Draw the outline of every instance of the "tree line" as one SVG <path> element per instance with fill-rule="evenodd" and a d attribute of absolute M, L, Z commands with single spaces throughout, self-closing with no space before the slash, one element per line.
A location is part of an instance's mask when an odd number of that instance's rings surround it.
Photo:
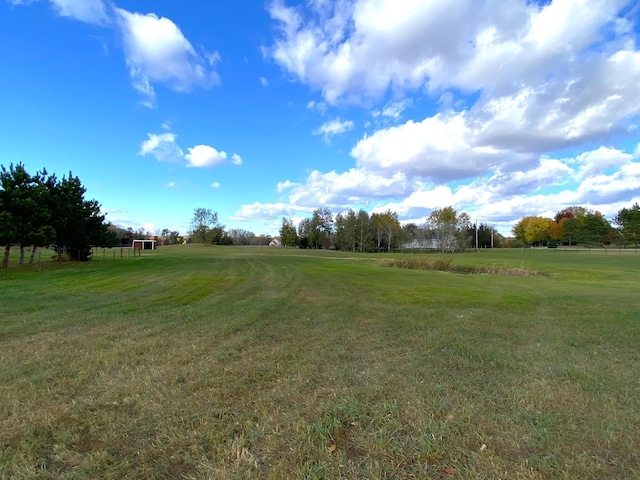
<path fill-rule="evenodd" d="M 568 245 L 579 245 L 587 247 L 593 247 L 614 244 L 637 246 L 640 242 L 640 207 L 637 203 L 628 208 L 622 208 L 613 219 L 613 225 L 602 213 L 579 206 L 568 207 L 556 213 L 553 219 L 539 216 L 528 216 L 523 218 L 513 227 L 512 232 L 517 240 L 525 245 L 535 245 L 555 247 L 561 244 Z"/>
<path fill-rule="evenodd" d="M 272 242 L 273 238 L 269 235 L 262 234 L 258 235 L 251 231 L 243 229 L 234 229 L 226 230 L 224 225 L 220 223 L 218 213 L 209 208 L 194 208 L 193 217 L 190 224 L 188 235 L 184 238 L 186 242 L 202 243 L 206 244 L 221 245 L 267 246 Z"/>
<path fill-rule="evenodd" d="M 476 247 L 476 240 L 478 247 L 499 247 L 505 239 L 489 224 L 480 224 L 477 229 L 467 213 L 456 211 L 453 207 L 435 208 L 422 224 L 410 223 L 401 225 L 398 214 L 389 209 L 380 213 L 375 212 L 370 214 L 361 208 L 358 212 L 352 209 L 334 216 L 327 207 L 315 209 L 311 216 L 302 220 L 296 228 L 292 219 L 283 217 L 280 235 L 283 246 L 305 248 L 324 249 L 333 248 L 339 250 L 358 252 L 387 252 L 398 248 L 438 250 L 442 252 L 454 252 Z"/>
<path fill-rule="evenodd" d="M 99 204 L 96 200 L 86 200 L 84 196 L 86 191 L 79 179 L 70 173 L 61 179 L 47 173 L 45 169 L 30 175 L 22 164 L 15 165 L 11 164 L 8 169 L 3 165 L 0 170 L 0 245 L 4 245 L 3 268 L 8 268 L 10 249 L 14 246 L 19 248 L 21 265 L 25 260 L 25 250 L 30 249 L 29 264 L 33 262 L 38 247 L 51 247 L 57 254 L 59 258 L 65 254 L 72 258 L 83 261 L 90 258 L 92 246 L 109 246 L 114 244 L 115 238 L 113 232 L 109 232 Z"/>

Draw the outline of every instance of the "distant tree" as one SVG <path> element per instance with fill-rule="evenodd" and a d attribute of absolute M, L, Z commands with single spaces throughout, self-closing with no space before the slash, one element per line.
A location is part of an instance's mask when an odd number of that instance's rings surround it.
<path fill-rule="evenodd" d="M 226 231 L 223 225 L 219 225 L 212 228 L 208 231 L 206 239 L 206 243 L 216 245 L 233 245 L 233 239 Z"/>
<path fill-rule="evenodd" d="M 465 249 L 470 243 L 468 232 L 470 221 L 468 214 L 464 212 L 458 213 L 451 205 L 444 208 L 435 208 L 427 219 L 427 226 L 434 234 L 440 251 L 445 252 Z"/>
<path fill-rule="evenodd" d="M 280 230 L 280 234 L 282 246 L 287 247 L 294 247 L 298 246 L 299 240 L 295 225 L 292 219 L 287 219 L 286 217 L 282 217 L 282 225 Z"/>
<path fill-rule="evenodd" d="M 234 245 L 252 245 L 252 240 L 256 235 L 252 232 L 247 230 L 241 229 L 232 229 L 227 233 L 232 239 Z"/>
<path fill-rule="evenodd" d="M 554 219 L 556 223 L 559 223 L 562 218 L 575 218 L 582 217 L 589 211 L 585 207 L 579 206 L 570 206 L 556 213 Z"/>
<path fill-rule="evenodd" d="M 533 245 L 546 243 L 550 237 L 550 226 L 553 220 L 543 217 L 529 217 L 530 219 L 526 227 L 525 236 L 526 243 Z"/>
<path fill-rule="evenodd" d="M 325 246 L 325 239 L 330 238 L 333 231 L 333 217 L 330 209 L 325 207 L 314 210 L 310 222 L 308 236 L 310 244 L 313 248 L 318 249 Z"/>
<path fill-rule="evenodd" d="M 419 231 L 420 229 L 417 224 L 413 223 L 408 223 L 403 225 L 401 231 L 401 239 L 402 247 L 412 248 L 416 248 L 419 244 Z"/>
<path fill-rule="evenodd" d="M 503 237 L 497 233 L 494 226 L 484 223 L 480 223 L 478 226 L 477 236 L 478 240 L 478 248 L 499 248 Z M 476 248 L 475 242 L 476 236 L 476 226 L 470 224 L 467 235 L 471 240 L 471 247 Z"/>
<path fill-rule="evenodd" d="M 211 230 L 220 226 L 218 220 L 218 213 L 206 208 L 196 208 L 194 211 L 191 223 L 191 233 L 194 243 L 210 243 L 212 239 Z"/>
<path fill-rule="evenodd" d="M 569 245 L 577 243 L 583 221 L 585 216 L 588 211 L 585 207 L 579 206 L 570 206 L 556 213 L 554 218 L 555 224 L 550 224 L 550 237 L 556 240 L 560 240 Z"/>
<path fill-rule="evenodd" d="M 632 207 L 619 210 L 614 220 L 619 227 L 620 232 L 624 241 L 636 246 L 640 244 L 640 206 L 636 202 Z"/>
<path fill-rule="evenodd" d="M 560 220 L 562 227 L 562 234 L 563 232 L 562 240 L 569 245 L 577 243 L 582 223 L 583 217 L 568 217 Z"/>
<path fill-rule="evenodd" d="M 391 251 L 393 246 L 395 246 L 396 237 L 399 233 L 401 229 L 398 219 L 397 213 L 393 212 L 389 209 L 382 213 L 373 213 L 371 216 L 371 225 L 373 226 L 376 242 L 376 247 L 377 251 Z"/>
<path fill-rule="evenodd" d="M 364 210 L 360 209 L 356 218 L 355 231 L 357 246 L 360 252 L 370 251 L 372 247 L 371 222 L 369 214 Z"/>
<path fill-rule="evenodd" d="M 98 246 L 111 248 L 116 246 L 119 244 L 119 240 L 115 231 L 111 228 L 109 228 L 113 226 L 109 223 L 108 223 L 105 230 L 104 230 L 102 238 Z"/>
<path fill-rule="evenodd" d="M 358 244 L 358 229 L 359 219 L 357 213 L 353 209 L 349 209 L 345 216 L 345 235 L 346 245 L 352 252 L 356 251 Z"/>
<path fill-rule="evenodd" d="M 544 244 L 550 239 L 550 225 L 554 222 L 551 219 L 538 216 L 527 216 L 522 219 L 513 227 L 512 231 L 515 237 L 522 242 L 529 245 Z"/>
<path fill-rule="evenodd" d="M 584 217 L 578 234 L 580 243 L 587 246 L 600 246 L 606 243 L 609 243 L 610 237 L 613 232 L 613 228 L 607 219 L 600 212 L 597 211 L 593 212 L 587 212 Z"/>
<path fill-rule="evenodd" d="M 167 228 L 163 228 L 159 233 L 159 237 L 163 243 L 165 245 L 169 245 L 169 238 L 170 230 Z"/>
<path fill-rule="evenodd" d="M 306 249 L 310 248 L 308 237 L 304 236 L 306 237 L 300 237 L 299 244 L 300 245 L 298 245 L 300 249 Z"/>
<path fill-rule="evenodd" d="M 299 248 L 303 249 L 310 248 L 310 238 L 312 234 L 313 230 L 313 226 L 310 218 L 305 218 L 300 221 L 298 226 L 299 244 Z"/>
<path fill-rule="evenodd" d="M 342 213 L 338 213 L 335 217 L 334 222 L 335 237 L 334 238 L 334 245 L 337 250 L 349 250 L 349 242 L 347 236 L 347 230 L 346 217 Z"/>
<path fill-rule="evenodd" d="M 558 220 L 551 222 L 549 226 L 549 237 L 554 240 L 558 241 L 563 239 L 564 235 L 563 226 L 567 219 L 566 217 L 563 217 Z"/>

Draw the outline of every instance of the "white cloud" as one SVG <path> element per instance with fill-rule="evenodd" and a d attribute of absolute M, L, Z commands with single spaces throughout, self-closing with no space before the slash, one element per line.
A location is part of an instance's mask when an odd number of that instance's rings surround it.
<path fill-rule="evenodd" d="M 343 121 L 339 118 L 326 122 L 317 129 L 313 131 L 313 135 L 324 135 L 325 140 L 328 141 L 330 137 L 338 134 L 346 132 L 354 128 L 354 123 L 349 120 Z"/>
<path fill-rule="evenodd" d="M 235 215 L 229 219 L 233 221 L 255 220 L 272 219 L 279 219 L 283 216 L 289 217 L 294 215 L 297 212 L 307 212 L 309 208 L 279 202 L 277 203 L 265 203 L 255 202 L 255 203 L 242 206 Z"/>
<path fill-rule="evenodd" d="M 311 8 L 307 15 L 300 7 L 288 7 L 278 1 L 272 3 L 269 10 L 272 17 L 278 24 L 280 33 L 273 46 L 264 50 L 283 68 L 303 82 L 320 89 L 331 104 L 351 95 L 380 96 L 389 88 L 410 89 L 426 86 L 432 89 L 454 87 L 476 90 L 503 83 L 507 84 L 516 76 L 525 79 L 533 70 L 544 75 L 547 68 L 576 61 L 575 54 L 601 40 L 603 28 L 624 19 L 618 15 L 629 0 L 562 0 L 543 5 L 517 0 L 510 2 L 457 0 L 454 7 L 449 0 L 406 0 L 402 2 L 391 0 L 356 0 L 352 2 L 338 2 L 333 10 Z"/>
<path fill-rule="evenodd" d="M 584 180 L 597 175 L 604 173 L 608 170 L 614 169 L 617 170 L 625 166 L 630 164 L 634 157 L 634 155 L 609 147 L 601 147 L 595 150 L 582 153 L 576 156 L 574 163 L 578 165 L 578 170 L 576 176 L 577 180 Z"/>
<path fill-rule="evenodd" d="M 269 84 L 268 80 L 264 77 L 260 77 L 259 80 L 262 86 L 267 87 Z"/>
<path fill-rule="evenodd" d="M 279 27 L 279 35 L 273 45 L 263 51 L 297 80 L 321 91 L 324 98 L 330 104 L 377 101 L 392 91 L 404 95 L 426 91 L 447 100 L 440 106 L 461 108 L 459 102 L 468 93 L 476 94 L 475 103 L 454 113 L 465 113 L 466 120 L 476 135 L 475 146 L 540 153 L 603 139 L 606 135 L 627 129 L 624 122 L 640 111 L 640 54 L 634 46 L 632 10 L 625 8 L 631 0 L 557 0 L 541 5 L 523 0 L 509 2 L 457 0 L 453 9 L 449 0 L 421 1 L 356 0 L 320 7 L 315 2 L 307 9 L 287 6 L 281 2 L 272 3 L 269 12 Z M 373 113 L 398 119 L 402 105 L 389 103 Z"/>
<path fill-rule="evenodd" d="M 571 167 L 559 160 L 542 157 L 539 160 L 538 166 L 534 165 L 529 170 L 518 170 L 504 173 L 499 169 L 489 178 L 486 184 L 487 189 L 494 195 L 503 196 L 530 194 L 543 188 L 547 188 L 551 186 L 562 185 L 570 182 L 574 171 Z"/>
<path fill-rule="evenodd" d="M 186 92 L 197 86 L 207 88 L 220 83 L 218 75 L 211 67 L 220 59 L 216 52 L 211 53 L 207 52 L 198 53 L 176 25 L 168 18 L 158 16 L 152 13 L 144 15 L 114 8 L 122 35 L 127 64 L 134 87 L 143 95 L 143 104 L 153 107 L 155 100 L 155 93 L 152 83 L 157 82 L 165 84 L 179 92 Z"/>
<path fill-rule="evenodd" d="M 87 23 L 102 25 L 107 24 L 109 21 L 107 6 L 103 0 L 49 0 L 49 2 L 60 16 L 71 18 Z M 8 0 L 13 5 L 22 5 L 32 3 L 39 0 Z"/>
<path fill-rule="evenodd" d="M 158 161 L 163 162 L 174 163 L 185 162 L 187 167 L 206 168 L 216 167 L 225 163 L 227 159 L 227 153 L 216 149 L 208 145 L 197 145 L 191 148 L 187 148 L 186 155 L 179 146 L 176 141 L 177 136 L 171 132 L 165 132 L 158 134 L 149 133 L 147 140 L 143 141 L 140 146 L 139 155 L 143 156 L 148 155 L 154 156 Z M 242 161 L 241 157 L 237 154 L 233 154 L 231 161 L 234 165 L 241 165 Z M 169 186 L 176 185 L 172 182 Z"/>
<path fill-rule="evenodd" d="M 207 88 L 221 83 L 219 77 L 213 68 L 220 59 L 219 52 L 197 51 L 175 23 L 167 17 L 160 17 L 153 13 L 142 14 L 119 8 L 109 1 L 103 0 L 48 0 L 60 16 L 72 18 L 87 23 L 103 26 L 116 27 L 121 35 L 127 65 L 133 86 L 142 96 L 140 104 L 154 109 L 156 95 L 153 83 L 161 83 L 179 92 L 189 92 L 196 86 Z M 30 4 L 39 0 L 7 0 L 14 5 Z"/>
<path fill-rule="evenodd" d="M 213 182 L 211 185 L 211 187 L 216 189 L 221 187 L 221 183 L 219 182 Z"/>
<path fill-rule="evenodd" d="M 467 113 L 463 113 L 451 115 L 437 114 L 420 122 L 409 121 L 401 125 L 379 130 L 373 134 L 362 139 L 352 148 L 351 153 L 360 168 L 381 172 L 392 172 L 401 171 L 410 176 L 416 176 L 437 181 L 448 181 L 482 175 L 504 162 L 517 160 L 521 161 L 525 160 L 524 156 L 482 145 L 476 141 L 477 130 L 467 119 Z"/>
<path fill-rule="evenodd" d="M 406 99 L 401 101 L 391 101 L 386 104 L 381 110 L 375 110 L 371 113 L 374 118 L 379 116 L 388 117 L 398 120 L 401 116 L 403 111 L 407 108 L 412 104 L 412 99 Z"/>
<path fill-rule="evenodd" d="M 50 0 L 58 12 L 61 16 L 73 18 L 84 22 L 98 24 L 106 24 L 109 20 L 106 5 L 102 0 Z"/>
<path fill-rule="evenodd" d="M 187 161 L 187 167 L 204 167 L 208 168 L 217 166 L 225 162 L 227 155 L 225 151 L 219 151 L 212 147 L 207 145 L 199 145 L 187 149 L 189 153 L 183 156 Z"/>
<path fill-rule="evenodd" d="M 139 154 L 143 156 L 149 154 L 154 156 L 158 161 L 162 162 L 175 163 L 181 160 L 183 156 L 183 152 L 176 143 L 176 135 L 167 131 L 166 133 L 156 134 L 148 134 L 148 139 L 141 144 Z"/>
<path fill-rule="evenodd" d="M 511 225 L 527 214 L 552 216 L 555 212 L 572 205 L 582 205 L 612 217 L 619 209 L 640 199 L 640 159 L 621 150 L 597 148 L 568 158 L 556 159 L 543 156 L 519 169 L 508 171 L 497 170 L 478 177 L 468 184 L 449 183 L 444 185 L 410 180 L 400 171 L 390 176 L 359 168 L 340 173 L 333 171 L 326 173 L 313 171 L 302 184 L 288 180 L 278 183 L 277 192 L 287 194 L 287 201 L 276 204 L 255 203 L 244 207 L 235 214 L 239 219 L 245 215 L 266 221 L 296 211 L 310 211 L 321 206 L 328 206 L 335 212 L 344 211 L 357 205 L 364 206 L 371 212 L 383 211 L 389 208 L 399 214 L 401 218 L 423 222 L 432 209 L 450 205 L 460 211 L 467 211 L 473 219 L 494 224 L 503 234 L 509 234 Z M 590 169 L 591 175 L 581 175 L 586 165 Z"/>
<path fill-rule="evenodd" d="M 317 102 L 312 100 L 307 103 L 307 109 L 311 110 L 315 110 L 319 112 L 320 114 L 324 115 L 326 112 L 328 108 L 327 104 L 323 102 Z"/>
<path fill-rule="evenodd" d="M 176 186 L 176 182 L 169 182 L 167 185 L 168 188 L 172 188 Z"/>
<path fill-rule="evenodd" d="M 289 202 L 293 205 L 301 205 L 309 207 L 330 206 L 342 207 L 356 203 L 369 202 L 379 199 L 384 199 L 405 196 L 413 187 L 403 173 L 398 173 L 391 175 L 380 175 L 360 169 L 351 169 L 343 173 L 333 171 L 326 173 L 315 171 L 311 172 L 304 183 L 294 183 L 287 180 L 278 184 L 277 189 L 280 194 L 289 190 Z"/>

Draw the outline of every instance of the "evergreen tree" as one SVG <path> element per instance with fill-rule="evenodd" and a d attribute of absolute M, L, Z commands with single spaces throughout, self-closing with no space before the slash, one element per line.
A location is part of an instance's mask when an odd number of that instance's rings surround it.
<path fill-rule="evenodd" d="M 53 237 L 53 228 L 49 225 L 50 213 L 46 201 L 48 192 L 43 182 L 46 172 L 38 173 L 34 176 L 30 175 L 21 163 L 15 166 L 11 164 L 8 170 L 2 165 L 0 176 L 0 243 L 6 245 L 2 264 L 6 269 L 11 245 L 18 245 L 20 249 L 20 264 L 24 263 L 24 249 L 33 244 L 31 263 L 35 254 L 35 248 L 49 243 Z"/>
<path fill-rule="evenodd" d="M 70 171 L 69 177 L 65 177 L 59 182 L 54 175 L 47 178 L 46 183 L 49 190 L 49 205 L 51 212 L 51 224 L 55 231 L 55 242 L 53 247 L 59 256 L 65 253 L 75 260 L 86 261 L 91 257 L 91 246 L 96 245 L 104 245 L 108 237 L 107 226 L 104 222 L 105 216 L 101 214 L 99 203 L 95 200 L 85 200 L 84 195 L 86 190 L 82 185 L 78 177 L 74 177 Z"/>
<path fill-rule="evenodd" d="M 624 208 L 619 211 L 615 218 L 615 222 L 619 225 L 620 231 L 624 240 L 629 242 L 635 246 L 640 245 L 640 206 L 636 202 L 631 208 Z"/>

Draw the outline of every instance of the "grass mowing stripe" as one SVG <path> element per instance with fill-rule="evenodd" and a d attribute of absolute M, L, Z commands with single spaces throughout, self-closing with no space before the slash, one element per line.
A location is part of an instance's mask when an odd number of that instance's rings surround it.
<path fill-rule="evenodd" d="M 0 478 L 445 478 L 452 467 L 458 478 L 631 478 L 640 476 L 638 451 L 640 382 L 637 378 L 640 298 L 636 295 L 640 257 L 544 251 L 479 252 L 452 256 L 453 264 L 522 267 L 549 273 L 544 277 L 509 277 L 395 269 L 381 264 L 388 256 L 288 249 L 220 248 L 193 245 L 167 248 L 135 258 L 95 260 L 92 264 L 0 275 L 0 365 Z"/>

